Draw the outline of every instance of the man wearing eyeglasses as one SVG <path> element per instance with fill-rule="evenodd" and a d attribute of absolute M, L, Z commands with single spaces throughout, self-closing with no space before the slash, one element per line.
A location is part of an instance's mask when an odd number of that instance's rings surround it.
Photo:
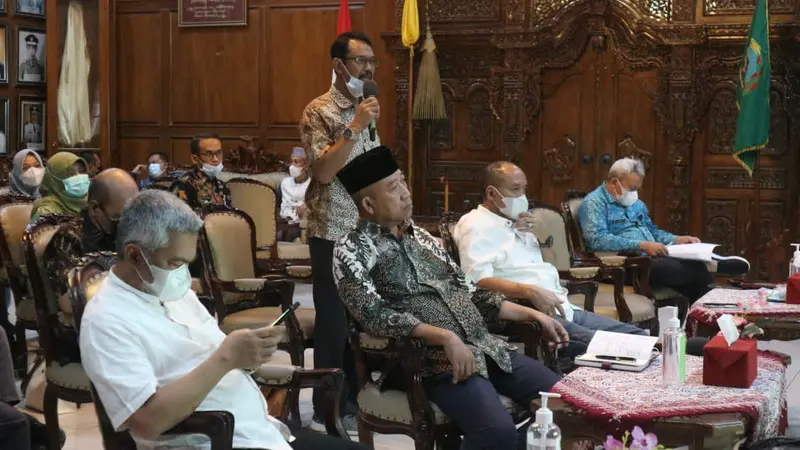
<path fill-rule="evenodd" d="M 300 120 L 300 133 L 310 169 L 311 181 L 306 192 L 306 206 L 308 210 L 307 227 L 312 264 L 313 282 L 313 295 L 317 317 L 314 333 L 314 367 L 319 368 L 340 368 L 345 371 L 349 385 L 348 394 L 342 404 L 343 423 L 349 432 L 356 433 L 355 412 L 356 377 L 347 342 L 347 328 L 344 309 L 333 278 L 332 266 L 334 242 L 352 230 L 357 224 L 358 213 L 356 205 L 335 175 L 352 159 L 381 145 L 379 137 L 371 138 L 368 126 L 379 118 L 380 110 L 377 98 L 364 98 L 364 80 L 371 80 L 378 65 L 370 39 L 362 33 L 348 32 L 338 36 L 331 46 L 330 54 L 336 79 L 328 91 L 310 102 L 305 109 Z M 314 392 L 315 414 L 312 429 L 323 430 L 319 417 L 324 417 L 322 392 Z"/>
<path fill-rule="evenodd" d="M 469 278 L 479 287 L 504 294 L 506 297 L 527 300 L 538 310 L 547 314 L 555 314 L 570 336 L 570 342 L 588 345 L 597 330 L 620 333 L 646 335 L 646 331 L 635 326 L 587 311 L 569 302 L 566 289 L 561 285 L 557 268 L 543 259 L 541 248 L 548 243 L 541 244 L 533 232 L 533 218 L 528 212 L 527 187 L 528 183 L 525 173 L 517 166 L 509 162 L 500 161 L 491 164 L 484 170 L 484 202 L 475 209 L 463 216 L 454 229 L 453 236 L 458 248 L 461 267 Z M 574 352 L 581 351 L 580 347 L 574 346 Z"/>
<path fill-rule="evenodd" d="M 224 182 L 218 178 L 223 169 L 223 153 L 220 138 L 215 134 L 200 134 L 193 138 L 190 145 L 191 153 L 191 160 L 195 167 L 174 182 L 170 187 L 170 191 L 189 204 L 194 210 L 207 206 L 231 206 L 231 200 L 230 191 Z"/>

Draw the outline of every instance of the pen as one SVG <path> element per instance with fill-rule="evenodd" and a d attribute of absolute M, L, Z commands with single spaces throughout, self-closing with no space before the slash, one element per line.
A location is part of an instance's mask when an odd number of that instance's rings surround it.
<path fill-rule="evenodd" d="M 635 362 L 636 360 L 635 358 L 627 357 L 620 357 L 601 355 L 595 355 L 595 358 L 604 360 L 617 361 L 622 361 Z"/>

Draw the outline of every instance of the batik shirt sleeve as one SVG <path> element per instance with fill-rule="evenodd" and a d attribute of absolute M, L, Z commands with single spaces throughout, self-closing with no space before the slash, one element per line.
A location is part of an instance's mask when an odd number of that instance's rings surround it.
<path fill-rule="evenodd" d="M 641 240 L 634 239 L 613 234 L 609 228 L 607 209 L 608 205 L 601 197 L 589 195 L 584 200 L 581 205 L 579 212 L 580 225 L 588 248 L 593 251 L 638 251 Z"/>

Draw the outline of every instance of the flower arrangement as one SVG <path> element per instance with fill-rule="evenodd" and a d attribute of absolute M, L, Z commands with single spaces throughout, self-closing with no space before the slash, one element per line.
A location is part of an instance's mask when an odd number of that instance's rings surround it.
<path fill-rule="evenodd" d="M 664 446 L 659 444 L 656 435 L 652 433 L 645 433 L 639 426 L 635 426 L 632 432 L 626 431 L 620 442 L 612 436 L 608 435 L 603 447 L 604 450 L 665 450 Z"/>

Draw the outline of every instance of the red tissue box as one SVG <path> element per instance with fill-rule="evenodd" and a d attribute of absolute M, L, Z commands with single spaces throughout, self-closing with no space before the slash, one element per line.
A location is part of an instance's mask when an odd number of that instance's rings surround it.
<path fill-rule="evenodd" d="M 786 296 L 786 300 L 785 298 L 787 304 L 800 304 L 800 272 L 788 278 L 787 283 Z"/>
<path fill-rule="evenodd" d="M 757 344 L 755 340 L 749 339 L 739 339 L 729 347 L 723 336 L 716 336 L 707 343 L 704 347 L 703 378 L 703 384 L 717 386 L 741 388 L 749 388 L 757 376 Z"/>

